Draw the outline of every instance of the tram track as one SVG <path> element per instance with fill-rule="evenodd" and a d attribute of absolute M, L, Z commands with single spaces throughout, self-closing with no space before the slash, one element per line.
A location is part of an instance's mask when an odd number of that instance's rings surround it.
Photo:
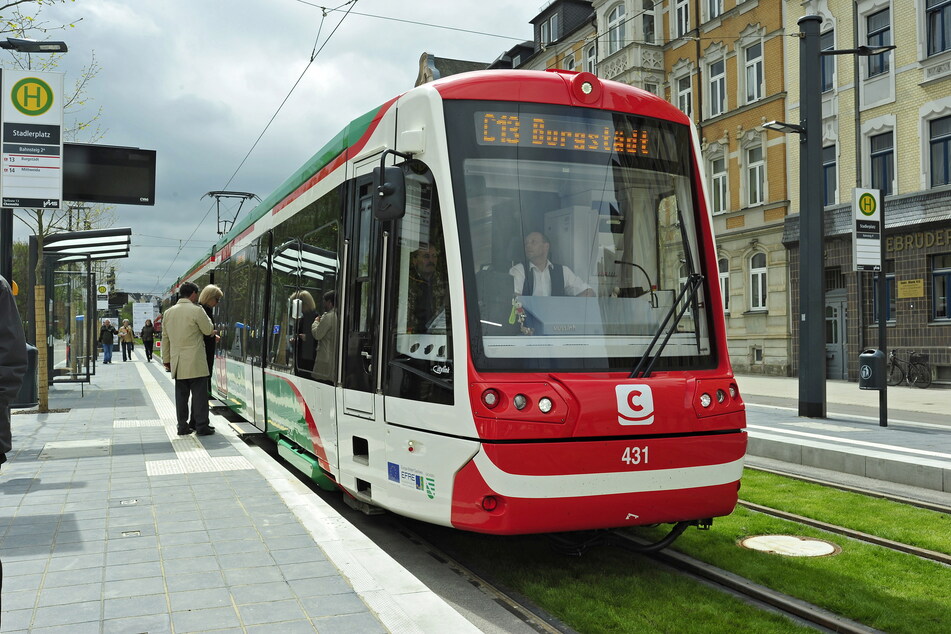
<path fill-rule="evenodd" d="M 915 498 L 889 493 L 882 491 L 810 476 L 788 470 L 772 468 L 761 465 L 754 465 L 746 464 L 746 469 L 768 473 L 839 490 L 904 504 L 945 514 L 951 515 L 951 505 L 943 504 Z"/>
<path fill-rule="evenodd" d="M 795 621 L 805 622 L 815 627 L 829 631 L 850 634 L 867 634 L 879 631 L 809 603 L 753 582 L 741 576 L 669 549 L 648 553 L 638 551 L 648 542 L 616 530 L 613 534 L 617 546 L 652 559 L 669 567 L 677 572 L 709 583 L 730 594 L 741 597 L 762 608 L 777 612 Z"/>
<path fill-rule="evenodd" d="M 578 634 L 577 632 L 533 604 L 526 598 L 516 593 L 501 587 L 455 557 L 409 526 L 407 521 L 394 518 L 394 526 L 399 533 L 417 547 L 425 551 L 434 559 L 478 589 L 491 597 L 499 605 L 517 617 L 533 630 L 542 634 Z"/>
<path fill-rule="evenodd" d="M 739 500 L 738 504 L 743 507 L 756 512 L 798 523 L 828 532 L 884 547 L 893 550 L 931 560 L 947 565 L 951 565 L 951 555 L 926 549 L 880 537 L 859 531 L 809 518 L 747 501 Z"/>

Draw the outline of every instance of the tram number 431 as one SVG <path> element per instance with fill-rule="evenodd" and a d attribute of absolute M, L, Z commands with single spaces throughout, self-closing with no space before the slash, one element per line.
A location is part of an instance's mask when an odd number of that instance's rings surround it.
<path fill-rule="evenodd" d="M 648 464 L 648 449 L 647 445 L 642 447 L 636 446 L 632 447 L 626 447 L 622 454 L 621 461 L 628 465 Z"/>

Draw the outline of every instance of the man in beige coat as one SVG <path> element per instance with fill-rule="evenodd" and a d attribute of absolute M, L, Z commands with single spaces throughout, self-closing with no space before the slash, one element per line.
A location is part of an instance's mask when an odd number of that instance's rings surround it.
<path fill-rule="evenodd" d="M 208 392 L 209 382 L 209 369 L 205 354 L 204 336 L 213 334 L 215 328 L 206 313 L 197 303 L 199 289 L 194 283 L 186 282 L 179 288 L 179 302 L 164 312 L 162 324 L 162 353 L 165 366 L 175 380 L 177 435 L 187 435 L 192 431 L 189 425 L 189 397 L 191 401 L 191 418 L 197 435 L 212 435 L 215 429 L 209 424 Z"/>

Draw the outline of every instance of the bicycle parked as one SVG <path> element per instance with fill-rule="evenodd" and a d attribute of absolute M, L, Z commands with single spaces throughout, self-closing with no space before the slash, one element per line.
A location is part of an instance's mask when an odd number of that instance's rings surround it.
<path fill-rule="evenodd" d="M 888 385 L 895 386 L 907 380 L 909 384 L 924 390 L 932 384 L 932 371 L 926 360 L 926 356 L 910 350 L 908 360 L 897 358 L 895 350 L 889 351 L 887 369 Z"/>

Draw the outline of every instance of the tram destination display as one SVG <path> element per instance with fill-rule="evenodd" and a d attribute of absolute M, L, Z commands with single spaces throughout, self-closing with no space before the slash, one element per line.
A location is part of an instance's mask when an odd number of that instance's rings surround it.
<path fill-rule="evenodd" d="M 523 111 L 519 112 L 492 111 L 482 110 L 475 112 L 476 141 L 481 146 L 515 146 L 603 153 L 614 153 L 627 156 L 668 160 L 676 160 L 677 145 L 671 130 L 650 119 L 639 117 L 612 116 L 605 114 L 598 116 L 581 116 Z"/>

